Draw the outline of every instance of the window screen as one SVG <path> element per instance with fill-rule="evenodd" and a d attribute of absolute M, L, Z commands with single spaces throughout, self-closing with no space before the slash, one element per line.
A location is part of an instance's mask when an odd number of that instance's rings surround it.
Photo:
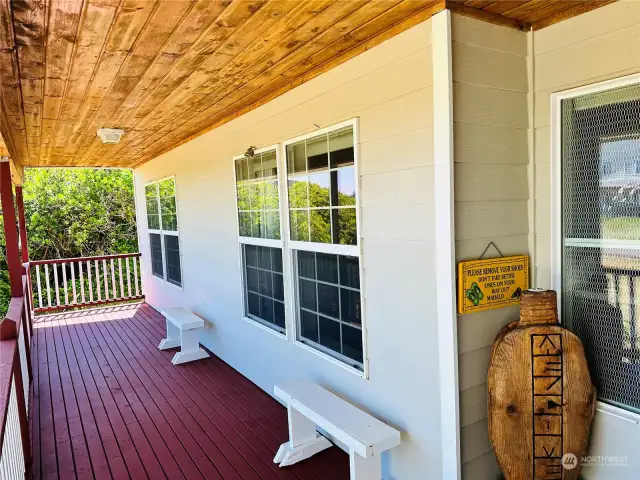
<path fill-rule="evenodd" d="M 178 236 L 171 235 L 167 235 L 164 237 L 165 245 L 165 251 L 167 274 L 167 281 L 179 286 L 181 285 L 181 268 L 180 263 L 179 240 Z"/>
<path fill-rule="evenodd" d="M 362 323 L 360 293 L 359 259 L 355 257 L 315 252 L 297 251 L 297 281 L 299 317 L 299 339 L 323 350 L 361 369 L 363 360 Z"/>
<path fill-rule="evenodd" d="M 160 234 L 150 233 L 150 242 L 151 262 L 153 276 L 154 275 L 164 279 L 163 261 L 162 250 L 162 242 Z"/>
<path fill-rule="evenodd" d="M 245 278 L 244 286 L 245 290 L 245 311 L 249 317 L 283 332 L 285 328 L 285 309 L 282 252 L 281 248 L 274 248 L 243 244 L 243 267 Z"/>
<path fill-rule="evenodd" d="M 562 101 L 562 226 L 563 230 L 562 291 L 562 319 L 581 339 L 584 345 L 593 381 L 601 400 L 632 410 L 640 411 L 640 342 L 638 336 L 638 320 L 640 313 L 640 180 L 640 86 L 635 85 L 592 94 Z"/>

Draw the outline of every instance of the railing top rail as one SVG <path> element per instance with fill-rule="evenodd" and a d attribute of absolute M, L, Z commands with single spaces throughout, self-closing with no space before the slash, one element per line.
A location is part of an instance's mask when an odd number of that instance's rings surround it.
<path fill-rule="evenodd" d="M 16 325 L 16 334 L 15 338 L 4 340 L 0 340 L 0 452 L 2 451 L 2 447 L 11 387 L 16 357 L 15 351 L 17 347 L 18 336 L 21 325 L 21 318 L 26 300 L 22 297 L 12 297 L 5 318 L 1 321 L 13 321 Z"/>
<path fill-rule="evenodd" d="M 88 261 L 116 259 L 121 258 L 125 258 L 140 257 L 141 253 L 136 253 L 120 254 L 99 256 L 85 257 L 80 257 L 60 259 L 41 260 L 33 261 L 29 261 L 29 266 L 41 265 L 48 264 L 52 264 L 67 263 Z"/>

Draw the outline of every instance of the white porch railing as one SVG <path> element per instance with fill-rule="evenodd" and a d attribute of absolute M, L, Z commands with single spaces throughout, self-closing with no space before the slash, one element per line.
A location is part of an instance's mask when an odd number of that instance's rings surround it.
<path fill-rule="evenodd" d="M 92 306 L 118 302 L 143 299 L 141 257 L 139 253 L 104 256 L 32 261 L 28 263 L 34 311 L 38 313 L 54 311 L 85 306 Z"/>
<path fill-rule="evenodd" d="M 0 340 L 0 480 L 21 480 L 25 478 L 26 465 L 30 463 L 31 456 L 28 427 L 28 412 L 31 382 L 32 377 L 30 360 L 31 330 L 31 316 L 27 297 L 12 297 L 6 317 L 2 321 L 2 327 L 9 328 L 12 332 L 7 340 Z M 23 287 L 27 288 L 27 279 L 23 276 Z"/>

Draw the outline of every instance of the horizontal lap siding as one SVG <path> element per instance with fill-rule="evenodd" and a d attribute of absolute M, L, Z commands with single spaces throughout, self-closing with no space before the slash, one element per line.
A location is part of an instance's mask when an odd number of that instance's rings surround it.
<path fill-rule="evenodd" d="M 148 303 L 160 307 L 178 303 L 194 310 L 209 321 L 203 343 L 270 394 L 275 383 L 300 376 L 317 381 L 406 433 L 402 445 L 384 456 L 384 473 L 392 478 L 423 479 L 425 470 L 439 478 L 440 452 L 437 328 L 435 309 L 433 174 L 433 134 L 431 25 L 428 20 L 251 112 L 153 160 L 135 171 L 140 242 L 143 258 L 150 258 L 143 193 L 144 182 L 175 174 L 183 268 L 184 290 L 176 289 L 152 277 L 145 262 L 145 291 Z M 362 283 L 366 314 L 370 377 L 368 381 L 242 319 L 242 299 L 238 249 L 232 157 L 245 151 L 249 145 L 264 147 L 355 117 L 359 117 L 361 224 L 364 276 Z"/>
<path fill-rule="evenodd" d="M 551 245 L 551 93 L 640 72 L 640 2 L 624 1 L 612 4 L 541 30 L 534 33 L 535 76 L 534 81 L 534 131 L 535 161 L 533 166 L 535 181 L 535 279 L 538 286 L 548 288 L 552 287 Z"/>
<path fill-rule="evenodd" d="M 490 241 L 494 242 L 505 255 L 528 253 L 528 219 L 528 140 L 526 34 L 454 14 L 453 19 L 454 142 L 455 164 L 454 170 L 456 255 L 457 261 L 479 258 Z M 462 471 L 463 479 L 484 480 L 494 479 L 500 473 L 489 441 L 487 426 L 487 392 L 486 377 L 492 343 L 499 329 L 519 315 L 517 307 L 458 316 L 458 338 Z M 490 251 L 489 255 L 495 256 L 498 252 Z"/>

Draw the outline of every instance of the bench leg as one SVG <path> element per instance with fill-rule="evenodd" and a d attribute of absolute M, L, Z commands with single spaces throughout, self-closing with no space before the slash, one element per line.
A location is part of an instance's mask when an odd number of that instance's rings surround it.
<path fill-rule="evenodd" d="M 332 446 L 331 442 L 316 431 L 316 425 L 303 415 L 293 408 L 288 407 L 289 433 L 289 441 L 281 445 L 274 459 L 274 463 L 279 463 L 281 467 L 289 466 L 308 458 Z"/>
<path fill-rule="evenodd" d="M 167 337 L 160 342 L 158 349 L 163 350 L 179 347 L 180 345 L 180 333 L 179 329 L 168 320 L 166 320 Z"/>
<path fill-rule="evenodd" d="M 198 332 L 195 328 L 191 330 L 184 330 L 180 332 L 180 337 L 181 351 L 175 354 L 172 360 L 172 364 L 176 365 L 201 359 L 208 358 L 209 354 L 205 350 L 200 347 L 198 339 Z"/>
<path fill-rule="evenodd" d="M 361 456 L 352 450 L 350 453 L 350 480 L 382 480 L 381 457 L 378 455 L 367 458 Z"/>

